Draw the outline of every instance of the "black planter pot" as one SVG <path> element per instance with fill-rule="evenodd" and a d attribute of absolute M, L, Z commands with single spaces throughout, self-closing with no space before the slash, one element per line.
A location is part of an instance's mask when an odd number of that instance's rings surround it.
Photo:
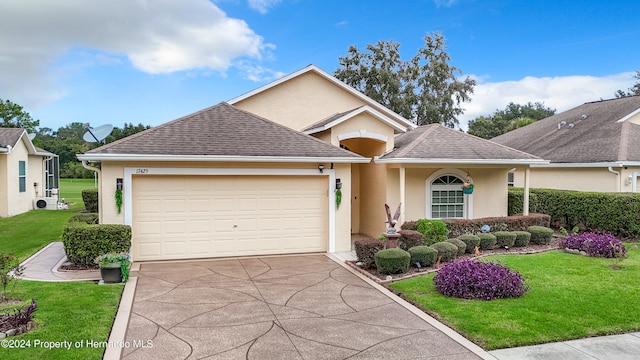
<path fill-rule="evenodd" d="M 100 269 L 101 276 L 105 284 L 106 283 L 122 283 L 121 265 L 118 261 L 118 263 L 113 263 L 105 266 L 101 266 Z"/>

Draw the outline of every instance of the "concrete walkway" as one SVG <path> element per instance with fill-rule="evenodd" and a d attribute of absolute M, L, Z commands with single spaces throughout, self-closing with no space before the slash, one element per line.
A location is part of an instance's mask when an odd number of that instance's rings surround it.
<path fill-rule="evenodd" d="M 110 343 L 126 340 L 153 340 L 154 348 L 125 349 L 113 347 L 106 350 L 104 359 L 144 359 L 149 358 L 172 359 L 187 348 L 192 358 L 231 345 L 231 351 L 223 352 L 219 357 L 237 355 L 243 359 L 253 351 L 276 345 L 279 354 L 286 349 L 296 355 L 306 354 L 306 358 L 342 358 L 356 351 L 354 358 L 382 358 L 393 355 L 398 359 L 430 359 L 429 355 L 440 354 L 442 359 L 472 359 L 477 358 L 505 360 L 607 360 L 640 359 L 640 332 L 589 338 L 485 352 L 447 327 L 391 294 L 370 280 L 352 272 L 341 260 L 331 254 L 328 258 L 323 255 L 301 256 L 304 261 L 291 262 L 296 266 L 285 266 L 280 257 L 271 257 L 219 260 L 133 264 L 131 281 L 126 284 L 116 319 L 109 338 Z M 26 267 L 22 279 L 41 281 L 96 281 L 100 279 L 99 271 L 61 272 L 56 270 L 66 259 L 62 242 L 53 242 L 22 263 Z M 422 339 L 421 353 L 397 353 L 397 346 L 406 339 Z M 236 346 L 243 326 L 236 320 L 248 321 L 255 332 L 251 342 Z M 184 340 L 170 333 L 171 329 L 189 334 L 195 345 L 185 346 Z M 452 346 L 454 353 L 439 349 L 434 353 L 425 351 L 433 345 Z M 306 322 L 332 324 L 324 330 L 306 326 Z M 236 307 L 239 315 L 235 320 L 224 311 Z M 169 352 L 159 350 L 176 343 L 182 345 Z M 380 335 L 370 329 L 384 329 L 389 323 L 394 324 Z M 224 332 L 212 336 L 212 330 L 225 328 Z M 389 307 L 394 318 L 384 320 Z M 344 253 L 341 257 L 350 259 L 350 253 Z M 245 329 L 243 337 L 253 334 Z M 411 325 L 396 326 L 398 322 Z M 334 296 L 340 287 L 339 298 Z M 277 341 L 284 341 L 285 348 Z"/>

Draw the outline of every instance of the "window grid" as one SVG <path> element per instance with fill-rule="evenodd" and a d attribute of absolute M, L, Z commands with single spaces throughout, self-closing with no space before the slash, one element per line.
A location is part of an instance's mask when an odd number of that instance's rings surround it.
<path fill-rule="evenodd" d="M 26 192 L 26 162 L 24 161 L 19 161 L 19 192 Z"/>
<path fill-rule="evenodd" d="M 464 196 L 461 188 L 459 186 L 463 184 L 463 180 L 457 177 L 449 175 L 445 175 L 436 179 L 432 182 L 433 189 L 431 193 L 432 199 L 431 214 L 432 218 L 464 218 Z"/>

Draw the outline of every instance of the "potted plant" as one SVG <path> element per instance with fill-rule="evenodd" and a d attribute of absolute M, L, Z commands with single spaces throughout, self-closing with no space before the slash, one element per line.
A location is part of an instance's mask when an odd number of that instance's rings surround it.
<path fill-rule="evenodd" d="M 461 187 L 464 194 L 472 194 L 474 189 L 475 184 L 469 181 L 471 180 L 467 180 Z"/>
<path fill-rule="evenodd" d="M 109 253 L 97 257 L 94 261 L 99 265 L 102 279 L 103 279 L 104 283 L 114 283 L 127 282 L 129 275 L 129 268 L 130 262 L 128 253 Z"/>

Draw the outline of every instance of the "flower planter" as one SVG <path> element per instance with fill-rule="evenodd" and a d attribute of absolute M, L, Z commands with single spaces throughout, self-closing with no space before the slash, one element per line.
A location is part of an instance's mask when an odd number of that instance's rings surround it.
<path fill-rule="evenodd" d="M 100 267 L 100 271 L 102 279 L 103 279 L 104 283 L 121 283 L 122 281 L 121 266 L 121 262 L 115 262 L 113 263 L 107 264 Z"/>
<path fill-rule="evenodd" d="M 472 188 L 463 188 L 462 190 L 464 194 L 472 194 L 474 189 Z"/>

